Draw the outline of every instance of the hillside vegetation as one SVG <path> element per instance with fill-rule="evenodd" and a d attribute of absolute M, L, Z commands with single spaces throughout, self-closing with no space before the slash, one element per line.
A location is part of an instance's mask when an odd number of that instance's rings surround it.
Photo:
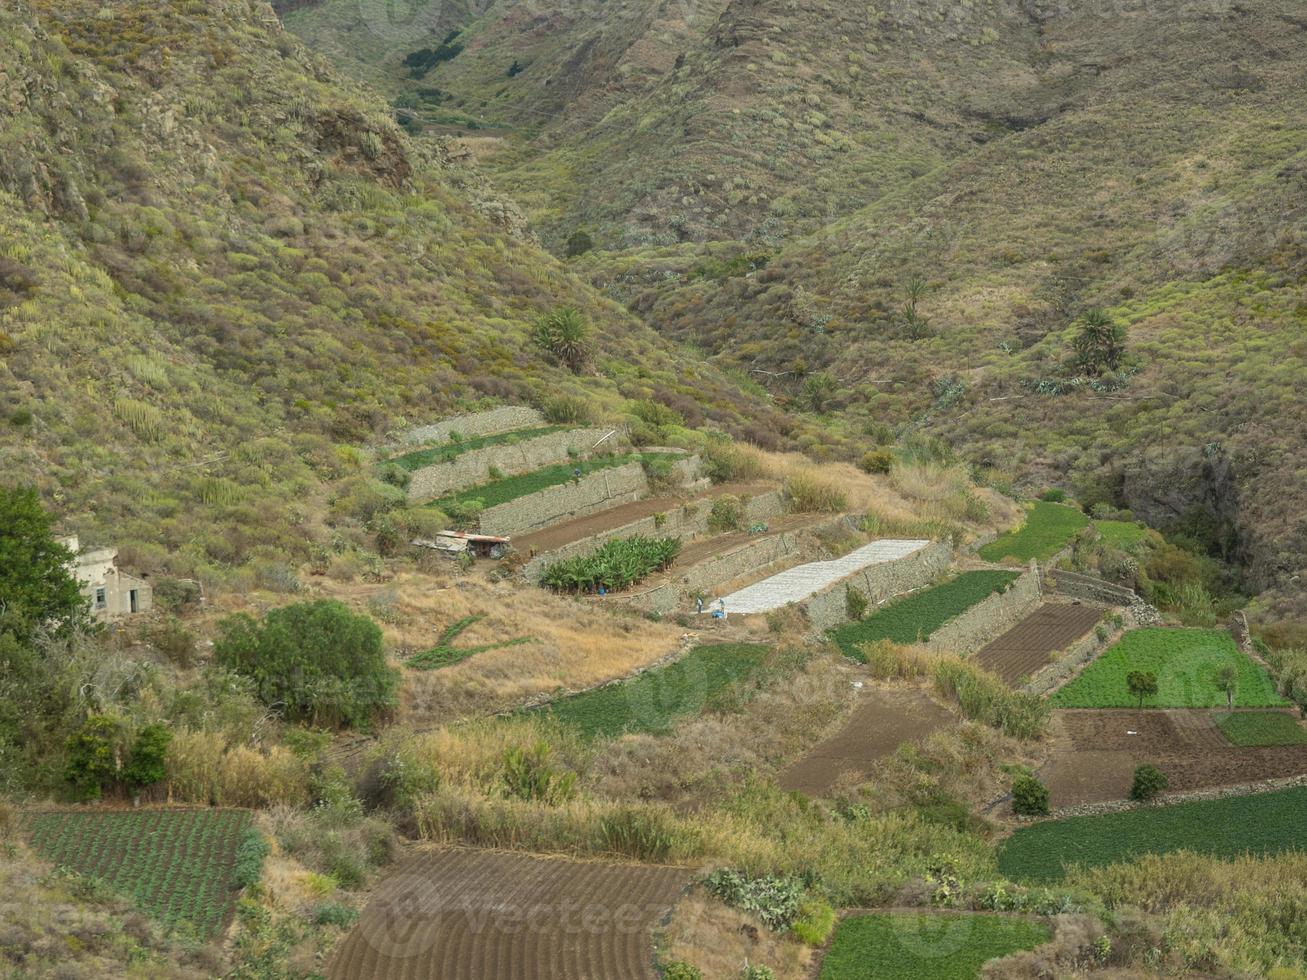
<path fill-rule="evenodd" d="M 1292 0 L 1162 0 L 1134 10 L 1094 3 L 877 4 L 870 8 L 760 0 L 692 4 L 569 4 L 555 9 L 509 0 L 467 14 L 452 55 L 418 78 L 404 59 L 439 38 L 361 23 L 348 0 L 329 0 L 289 16 L 287 24 L 347 70 L 372 79 L 433 132 L 459 132 L 451 151 L 490 173 L 555 252 L 585 250 L 573 265 L 660 332 L 688 342 L 829 424 L 815 444 L 839 452 L 920 429 L 944 437 L 1003 486 L 1070 485 L 1084 503 L 1126 507 L 1155 526 L 1197 527 L 1206 550 L 1240 567 L 1273 616 L 1295 613 L 1307 536 L 1299 487 L 1307 425 L 1297 379 L 1303 371 L 1303 217 L 1307 204 L 1307 23 Z M 1101 308 L 1125 333 L 1125 354 L 1104 370 L 1079 363 L 1072 344 L 1087 312 Z"/>
<path fill-rule="evenodd" d="M 244 565 L 264 584 L 281 580 L 313 550 L 349 545 L 320 522 L 358 527 L 397 502 L 372 479 L 358 448 L 453 410 L 497 402 L 538 404 L 569 397 L 583 413 L 621 421 L 633 398 L 677 405 L 676 420 L 737 430 L 765 423 L 772 434 L 790 429 L 775 411 L 716 372 L 668 350 L 653 333 L 572 276 L 522 234 L 514 209 L 476 183 L 451 178 L 438 148 L 409 141 L 378 102 L 315 61 L 260 2 L 171 0 L 166 4 L 25 0 L 0 10 L 0 41 L 7 53 L 0 81 L 0 470 L 7 479 L 36 484 L 84 540 L 118 543 L 126 563 L 142 571 L 212 579 Z M 535 319 L 558 305 L 576 307 L 593 333 L 593 365 L 575 374 L 528 341 Z"/>

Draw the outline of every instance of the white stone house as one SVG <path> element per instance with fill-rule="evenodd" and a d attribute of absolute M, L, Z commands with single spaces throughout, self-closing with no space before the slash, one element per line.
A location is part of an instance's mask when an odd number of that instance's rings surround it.
<path fill-rule="evenodd" d="M 87 600 L 93 619 L 107 622 L 150 611 L 152 607 L 152 585 L 146 580 L 117 568 L 118 551 L 114 548 L 100 548 L 83 551 L 76 536 L 66 538 L 61 542 L 74 554 L 73 571 Z"/>

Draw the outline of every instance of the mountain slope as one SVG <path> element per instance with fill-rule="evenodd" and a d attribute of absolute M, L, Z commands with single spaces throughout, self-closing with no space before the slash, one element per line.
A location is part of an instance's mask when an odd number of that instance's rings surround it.
<path fill-rule="evenodd" d="M 411 143 L 380 107 L 311 58 L 260 2 L 171 0 L 166 18 L 153 5 L 46 0 L 7 6 L 0 14 L 0 37 L 13 54 L 0 73 L 0 441 L 0 469 L 7 479 L 37 482 L 84 537 L 124 544 L 126 560 L 147 571 L 205 575 L 247 561 L 303 558 L 313 537 L 305 525 L 328 505 L 340 516 L 367 516 L 368 504 L 326 485 L 362 474 L 352 447 L 376 441 L 398 427 L 490 399 L 539 403 L 562 394 L 582 399 L 600 417 L 618 417 L 633 397 L 676 402 L 694 422 L 787 431 L 778 413 L 711 370 L 668 351 L 657 337 L 515 232 L 514 211 L 475 182 L 450 177 L 437 150 Z M 596 329 L 596 372 L 575 376 L 546 359 L 526 339 L 535 317 L 562 302 L 580 307 Z"/>

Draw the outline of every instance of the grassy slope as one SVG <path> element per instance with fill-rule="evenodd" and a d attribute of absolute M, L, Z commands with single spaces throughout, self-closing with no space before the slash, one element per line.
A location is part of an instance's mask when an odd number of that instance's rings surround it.
<path fill-rule="evenodd" d="M 966 610 L 1006 587 L 1017 578 L 1017 573 L 1002 571 L 975 571 L 963 573 L 947 582 L 916 593 L 880 609 L 860 621 L 847 624 L 831 632 L 832 637 L 845 655 L 860 661 L 866 661 L 860 647 L 866 643 L 882 640 L 905 644 L 928 640 L 933 632 Z"/>
<path fill-rule="evenodd" d="M 1089 524 L 1089 520 L 1076 508 L 1053 503 L 1038 502 L 1032 507 L 1024 525 L 1018 529 L 1000 536 L 994 541 L 979 550 L 980 557 L 988 561 L 999 562 L 1011 560 L 1024 563 L 1032 559 L 1044 561 L 1052 557 L 1069 543 L 1078 532 Z"/>
<path fill-rule="evenodd" d="M 315 62 L 294 38 L 253 17 L 247 4 L 170 2 L 166 17 L 152 4 L 43 0 L 6 5 L 0 13 L 0 40 L 10 55 L 0 82 L 0 222 L 7 231 L 0 263 L 0 470 L 7 479 L 36 482 L 84 539 L 118 543 L 126 562 L 145 572 L 215 576 L 242 562 L 298 560 L 307 555 L 314 515 L 333 481 L 367 475 L 348 445 L 375 440 L 403 424 L 491 402 L 537 402 L 561 394 L 584 398 L 599 417 L 621 414 L 629 397 L 677 399 L 701 423 L 721 410 L 751 424 L 778 416 L 712 370 L 680 356 L 514 231 L 510 216 L 475 182 L 456 187 L 433 149 L 404 138 L 380 105 Z M 542 358 L 526 340 L 532 319 L 558 302 L 578 305 L 596 326 L 596 372 L 577 377 Z M 360 513 L 345 499 L 334 517 Z"/>
<path fill-rule="evenodd" d="M 994 915 L 890 915 L 854 915 L 842 921 L 822 964 L 820 980 L 971 980 L 979 975 L 980 967 L 989 960 L 1041 945 L 1051 939 L 1051 931 L 1044 923 Z"/>
<path fill-rule="evenodd" d="M 1121 813 L 1042 822 L 1018 829 L 999 851 L 999 871 L 1013 879 L 1046 882 L 1061 879 L 1064 865 L 1078 864 L 1090 867 L 1126 861 L 1144 853 L 1167 853 L 1182 850 L 1224 858 L 1307 850 L 1307 827 L 1300 818 L 1307 801 L 1307 789 L 1297 788 L 1268 794 L 1187 803 Z"/>
<path fill-rule="evenodd" d="M 1085 671 L 1053 695 L 1052 702 L 1059 707 L 1076 708 L 1134 707 L 1139 702 L 1128 692 L 1126 678 L 1130 671 L 1152 671 L 1159 681 L 1159 695 L 1144 700 L 1145 707 L 1185 708 L 1190 707 L 1218 707 L 1227 704 L 1226 694 L 1215 683 L 1215 672 L 1221 664 L 1235 664 L 1239 674 L 1235 705 L 1241 707 L 1279 706 L 1286 703 L 1265 671 L 1238 650 L 1229 634 L 1220 630 L 1193 630 L 1150 628 L 1130 632 L 1089 666 Z"/>

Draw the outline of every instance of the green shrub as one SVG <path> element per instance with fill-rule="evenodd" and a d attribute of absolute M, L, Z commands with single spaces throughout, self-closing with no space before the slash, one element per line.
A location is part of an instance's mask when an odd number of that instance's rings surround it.
<path fill-rule="evenodd" d="M 823 946 L 833 930 L 837 920 L 837 915 L 833 907 L 823 899 L 810 897 L 801 902 L 797 914 L 791 927 L 794 936 L 805 945 L 816 947 Z"/>
<path fill-rule="evenodd" d="M 589 410 L 586 403 L 580 399 L 566 396 L 555 396 L 547 399 L 541 406 L 541 412 L 545 419 L 552 424 L 565 425 L 574 425 L 589 421 Z"/>
<path fill-rule="evenodd" d="M 130 757 L 122 775 L 125 784 L 132 789 L 141 789 L 155 784 L 163 780 L 166 774 L 165 761 L 168 747 L 172 740 L 172 735 L 166 725 L 156 723 L 144 727 L 138 734 L 132 748 Z"/>
<path fill-rule="evenodd" d="M 732 495 L 724 495 L 713 500 L 707 523 L 709 530 L 715 533 L 724 533 L 739 530 L 742 525 L 744 517 L 744 512 L 739 498 Z"/>
<path fill-rule="evenodd" d="M 753 964 L 744 966 L 740 974 L 741 980 L 774 980 L 775 976 L 774 972 L 767 966 L 758 964 Z"/>
<path fill-rule="evenodd" d="M 574 258 L 591 251 L 594 247 L 594 242 L 592 237 L 586 230 L 578 229 L 571 234 L 567 240 L 565 253 L 568 258 Z M 514 67 L 518 66 L 518 62 L 514 62 Z M 511 67 L 510 77 L 513 73 Z"/>
<path fill-rule="evenodd" d="M 254 886 L 261 878 L 264 861 L 270 852 L 270 845 L 254 827 L 247 827 L 241 833 L 241 837 L 236 850 L 232 874 L 233 886 L 238 889 Z"/>
<path fill-rule="evenodd" d="M 869 601 L 864 592 L 849 584 L 846 588 L 846 617 L 852 621 L 860 621 L 865 616 L 869 606 Z"/>
<path fill-rule="evenodd" d="M 313 920 L 316 925 L 323 926 L 332 926 L 342 929 L 346 929 L 352 926 L 358 917 L 358 912 L 349 906 L 334 902 L 324 902 L 317 906 L 313 914 Z"/>
<path fill-rule="evenodd" d="M 1148 802 L 1156 798 L 1159 793 L 1168 787 L 1169 783 L 1168 777 L 1154 765 L 1145 764 L 1136 768 L 1130 792 L 1130 799 L 1142 802 Z"/>
<path fill-rule="evenodd" d="M 119 719 L 105 715 L 93 715 L 86 720 L 78 731 L 67 738 L 64 778 L 72 787 L 77 798 L 87 802 L 99 799 L 104 789 L 117 778 L 117 756 L 123 741 L 123 726 Z"/>
<path fill-rule="evenodd" d="M 1057 503 L 1064 503 L 1066 499 L 1066 493 L 1063 489 L 1048 489 L 1040 495 L 1039 499 L 1044 502 Z"/>
<path fill-rule="evenodd" d="M 1016 814 L 1023 816 L 1038 816 L 1047 815 L 1050 811 L 1050 795 L 1047 786 L 1032 774 L 1019 774 L 1013 781 L 1012 787 L 1013 809 Z"/>
<path fill-rule="evenodd" d="M 804 894 L 803 886 L 797 879 L 772 875 L 753 878 L 733 869 L 720 869 L 709 874 L 704 880 L 704 886 L 712 894 L 727 904 L 741 911 L 755 915 L 769 928 L 778 932 L 789 929 L 797 917 Z"/>
<path fill-rule="evenodd" d="M 243 613 L 219 622 L 219 635 L 214 648 L 214 663 L 254 680 L 259 699 L 281 711 L 288 719 L 326 726 L 367 726 L 389 712 L 396 703 L 397 673 L 387 665 L 380 628 L 368 617 L 353 613 L 338 601 L 325 600 L 291 605 L 270 611 L 261 622 Z"/>
<path fill-rule="evenodd" d="M 703 972 L 683 961 L 674 961 L 662 965 L 662 973 L 664 980 L 703 980 Z"/>
<path fill-rule="evenodd" d="M 577 773 L 557 768 L 553 762 L 553 750 L 547 742 L 540 741 L 530 748 L 510 747 L 506 749 L 503 758 L 503 780 L 507 794 L 526 800 L 539 800 L 552 806 L 571 799 L 575 791 Z"/>
<path fill-rule="evenodd" d="M 888 449 L 878 449 L 866 452 L 859 462 L 859 468 L 868 474 L 887 475 L 891 472 L 894 462 L 894 453 Z"/>

